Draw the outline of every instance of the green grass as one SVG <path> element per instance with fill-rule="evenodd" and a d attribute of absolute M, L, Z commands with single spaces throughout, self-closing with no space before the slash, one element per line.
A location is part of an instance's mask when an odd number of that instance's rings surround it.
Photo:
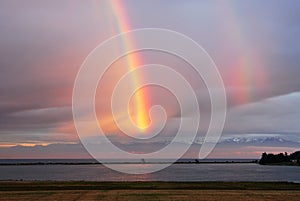
<path fill-rule="evenodd" d="M 68 182 L 40 181 L 0 181 L 0 191 L 27 191 L 60 190 L 128 190 L 132 189 L 137 190 L 170 190 L 174 189 L 183 190 L 189 189 L 187 190 L 300 190 L 300 184 L 295 183 L 281 182 L 94 182 L 72 181 Z"/>

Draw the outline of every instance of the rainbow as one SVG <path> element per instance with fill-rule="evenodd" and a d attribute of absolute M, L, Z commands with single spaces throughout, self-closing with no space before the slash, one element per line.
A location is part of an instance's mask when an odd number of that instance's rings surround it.
<path fill-rule="evenodd" d="M 234 102 L 239 104 L 246 103 L 253 101 L 260 91 L 256 89 L 262 90 L 265 88 L 266 78 L 266 74 L 264 71 L 262 60 L 258 54 L 247 50 L 248 51 L 242 53 L 229 64 L 233 67 L 228 81 L 229 85 L 228 87 L 232 86 L 241 88 L 241 90 L 237 90 L 233 95 Z M 147 90 L 144 88 L 137 91 L 133 99 L 133 106 L 128 109 L 131 118 L 141 131 L 145 131 L 150 125 L 150 119 L 148 113 L 148 111 L 150 104 Z M 243 33 L 243 25 L 239 21 L 240 17 L 238 11 L 233 3 L 228 2 L 223 4 L 225 7 L 224 14 L 229 23 L 225 24 L 224 25 L 227 30 L 231 30 L 230 36 L 231 36 L 230 40 L 237 42 L 242 48 L 247 40 L 245 33 Z M 130 21 L 126 12 L 123 0 L 110 0 L 109 5 L 114 18 L 109 18 L 112 28 L 111 32 L 116 33 L 120 33 L 130 31 L 131 29 Z M 138 67 L 142 64 L 142 57 L 134 53 L 126 56 L 126 62 L 128 67 L 128 71 L 132 70 Z M 132 80 L 132 88 L 134 89 L 138 88 L 144 79 L 142 74 L 134 73 Z M 134 38 L 123 38 L 121 48 L 127 49 L 131 49 L 135 43 Z"/>
<path fill-rule="evenodd" d="M 148 108 L 149 104 L 148 103 L 147 92 L 145 88 L 137 90 L 134 96 L 134 108 L 129 108 L 129 113 L 133 121 L 138 127 L 142 131 L 146 130 L 150 124 L 150 119 L 148 113 Z M 126 32 L 131 30 L 130 23 L 123 6 L 120 0 L 111 0 L 111 9 L 115 17 L 115 22 L 117 25 L 118 31 L 119 33 Z M 142 65 L 141 57 L 134 53 L 126 56 L 126 61 L 128 68 L 128 70 L 132 70 Z M 143 75 L 139 74 L 135 72 L 132 80 L 132 84 L 133 90 L 141 86 L 141 80 L 143 79 Z M 134 47 L 134 38 L 123 38 L 123 43 L 122 45 L 125 50 Z"/>
<path fill-rule="evenodd" d="M 259 54 L 250 50 L 246 50 L 244 54 L 243 52 L 240 57 L 235 59 L 235 61 L 230 65 L 234 65 L 234 70 L 230 79 L 234 82 L 230 84 L 240 87 L 244 88 L 234 95 L 235 102 L 240 103 L 247 103 L 253 101 L 259 92 L 257 90 L 263 90 L 267 81 L 267 77 L 263 67 L 264 66 L 263 61 Z M 238 12 L 234 3 L 232 2 L 228 2 L 224 4 L 226 7 L 224 15 L 228 17 L 228 21 L 231 22 L 226 24 L 226 28 L 232 31 L 232 41 L 239 42 L 242 47 L 245 45 L 244 41 L 246 41 L 245 34 L 243 31 L 243 24 L 239 20 L 241 17 Z"/>

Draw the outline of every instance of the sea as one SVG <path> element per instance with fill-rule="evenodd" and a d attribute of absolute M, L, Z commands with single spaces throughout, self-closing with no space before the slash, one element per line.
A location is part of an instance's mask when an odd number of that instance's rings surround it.
<path fill-rule="evenodd" d="M 187 182 L 202 181 L 214 181 L 235 182 L 233 181 L 269 182 L 273 181 L 280 182 L 291 182 L 300 183 L 300 166 L 265 166 L 257 164 L 251 159 L 207 159 L 196 162 L 191 159 L 183 159 L 163 170 L 151 174 L 133 175 L 117 172 L 108 168 L 94 160 L 86 159 L 10 159 L 6 160 L 2 159 L 0 162 L 0 180 L 56 181 L 170 181 L 179 182 L 183 181 Z M 121 166 L 126 166 L 126 168 L 149 168 L 153 163 L 143 161 L 139 163 L 122 163 L 114 162 L 110 165 Z"/>

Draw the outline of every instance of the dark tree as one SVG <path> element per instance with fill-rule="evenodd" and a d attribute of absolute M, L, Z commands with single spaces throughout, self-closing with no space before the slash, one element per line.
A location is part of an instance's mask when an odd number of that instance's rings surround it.
<path fill-rule="evenodd" d="M 266 152 L 262 154 L 262 156 L 259 162 L 259 164 L 263 165 L 270 164 L 298 164 L 299 166 L 300 162 L 300 151 L 298 151 L 289 155 L 286 153 L 288 152 L 276 154 L 271 154 L 273 153 L 267 154 Z"/>

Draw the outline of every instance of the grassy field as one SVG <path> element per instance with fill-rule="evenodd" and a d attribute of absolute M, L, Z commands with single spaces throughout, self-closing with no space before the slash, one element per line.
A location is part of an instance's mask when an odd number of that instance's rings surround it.
<path fill-rule="evenodd" d="M 107 200 L 112 201 L 116 200 L 121 201 L 132 200 L 136 201 L 159 200 L 209 200 L 222 200 L 226 201 L 239 200 L 247 201 L 258 200 L 281 200 L 298 201 L 300 196 L 300 184 L 286 183 L 256 183 L 234 182 L 198 182 L 194 183 L 176 182 L 32 182 L 18 181 L 4 182 L 0 182 L 0 200 Z"/>

